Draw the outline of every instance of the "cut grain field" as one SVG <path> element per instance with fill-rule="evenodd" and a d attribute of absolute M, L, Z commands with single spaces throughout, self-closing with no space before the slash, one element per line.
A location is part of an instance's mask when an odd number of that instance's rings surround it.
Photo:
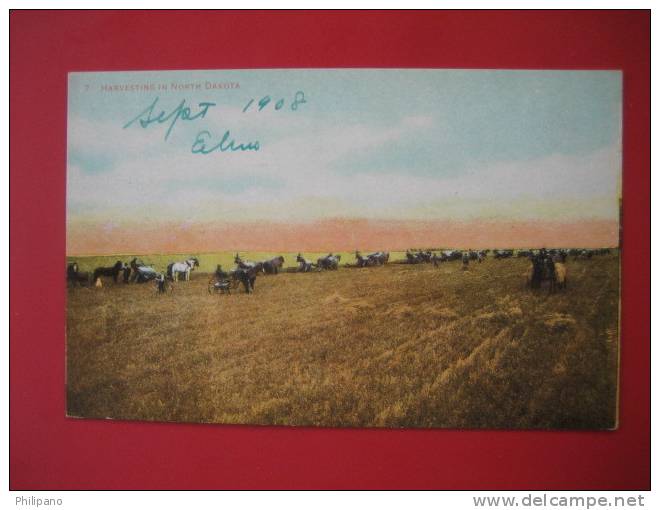
<path fill-rule="evenodd" d="M 463 273 L 460 262 L 416 265 L 392 264 L 382 267 L 259 276 L 254 294 L 208 295 L 208 274 L 193 272 L 191 282 L 177 282 L 171 295 L 157 296 L 153 284 L 107 284 L 102 288 L 68 288 L 67 327 L 67 406 L 69 416 L 124 419 L 244 424 L 373 427 L 535 428 L 603 429 L 616 426 L 619 260 L 616 254 L 585 260 L 568 260 L 568 289 L 554 293 L 525 289 L 523 274 L 529 263 L 525 259 L 487 260 Z M 98 262 L 77 259 L 84 268 Z"/>

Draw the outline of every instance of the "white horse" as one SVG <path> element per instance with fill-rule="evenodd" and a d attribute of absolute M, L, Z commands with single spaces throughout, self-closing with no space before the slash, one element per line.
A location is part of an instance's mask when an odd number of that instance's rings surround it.
<path fill-rule="evenodd" d="M 180 273 L 184 274 L 184 281 L 190 281 L 190 273 L 194 268 L 199 266 L 199 260 L 193 257 L 182 262 L 177 262 L 173 263 L 168 267 L 168 271 L 171 276 L 173 281 L 178 281 L 178 276 Z"/>

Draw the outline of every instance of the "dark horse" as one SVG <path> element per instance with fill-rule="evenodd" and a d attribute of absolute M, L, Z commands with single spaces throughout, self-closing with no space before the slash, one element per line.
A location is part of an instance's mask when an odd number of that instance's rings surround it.
<path fill-rule="evenodd" d="M 130 269 L 127 265 L 120 261 L 117 261 L 114 266 L 110 267 L 98 267 L 94 270 L 93 277 L 94 283 L 100 276 L 112 276 L 114 283 L 118 283 L 118 279 L 120 272 L 123 276 L 123 281 L 128 281 L 128 275 L 130 275 Z M 128 274 L 127 276 L 126 269 L 128 269 Z"/>
<path fill-rule="evenodd" d="M 339 263 L 341 259 L 341 255 L 333 255 L 331 252 L 328 256 L 322 257 L 317 260 L 317 266 L 318 270 L 326 269 L 329 270 L 337 270 L 339 266 Z"/>
<path fill-rule="evenodd" d="M 283 267 L 284 261 L 284 256 L 277 256 L 277 257 L 267 260 L 263 262 L 263 268 L 265 273 L 270 274 L 278 274 L 279 270 Z"/>
<path fill-rule="evenodd" d="M 258 273 L 262 271 L 262 269 L 256 265 L 254 267 L 248 268 L 236 268 L 232 273 L 232 278 L 237 281 L 243 284 L 246 292 L 249 294 L 253 292 L 255 288 L 256 278 Z"/>
<path fill-rule="evenodd" d="M 372 261 L 373 265 L 382 265 L 386 264 L 389 260 L 389 252 L 382 252 L 378 251 L 380 252 L 375 252 L 367 255 L 368 260 Z"/>
<path fill-rule="evenodd" d="M 67 282 L 72 285 L 81 285 L 90 286 L 92 281 L 91 278 L 91 274 L 88 272 L 79 272 L 78 263 L 74 262 L 67 265 Z"/>
<path fill-rule="evenodd" d="M 373 264 L 369 257 L 363 257 L 360 253 L 360 252 L 356 250 L 355 255 L 355 257 L 357 261 L 357 266 L 360 267 L 368 267 L 372 265 L 374 265 Z"/>
<path fill-rule="evenodd" d="M 254 292 L 257 274 L 264 271 L 264 263 L 260 262 L 256 263 L 251 261 L 245 261 L 240 258 L 239 254 L 236 254 L 235 259 L 235 263 L 237 264 L 237 268 L 232 273 L 232 278 L 236 281 L 243 283 L 247 294 Z"/>
<path fill-rule="evenodd" d="M 369 254 L 365 257 L 362 256 L 359 251 L 355 251 L 355 257 L 357 260 L 357 267 L 366 267 L 383 265 L 387 263 L 389 259 L 389 252 L 376 252 Z"/>
<path fill-rule="evenodd" d="M 543 282 L 546 281 L 550 282 L 550 292 L 554 291 L 557 278 L 554 260 L 543 251 L 540 254 L 534 255 L 530 258 L 532 264 L 529 270 L 528 277 L 528 283 L 531 288 L 536 289 L 541 288 Z"/>
<path fill-rule="evenodd" d="M 424 258 L 422 256 L 421 252 L 414 253 L 408 250 L 406 252 L 406 259 L 409 264 L 415 264 L 422 263 L 424 262 Z"/>

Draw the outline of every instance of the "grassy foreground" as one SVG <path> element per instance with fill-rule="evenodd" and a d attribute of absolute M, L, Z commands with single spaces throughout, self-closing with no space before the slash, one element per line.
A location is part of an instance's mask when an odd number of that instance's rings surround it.
<path fill-rule="evenodd" d="M 391 265 L 384 267 L 258 277 L 255 294 L 208 295 L 208 275 L 195 272 L 190 282 L 178 282 L 171 296 L 157 296 L 152 285 L 107 285 L 100 289 L 74 288 L 68 290 L 67 353 L 67 401 L 68 415 L 125 419 L 231 423 L 338 426 L 538 428 L 611 428 L 616 426 L 619 259 L 614 255 L 568 262 L 568 289 L 553 294 L 525 289 L 522 276 L 529 262 L 521 259 L 488 260 L 463 272 L 457 262 L 440 265 Z"/>

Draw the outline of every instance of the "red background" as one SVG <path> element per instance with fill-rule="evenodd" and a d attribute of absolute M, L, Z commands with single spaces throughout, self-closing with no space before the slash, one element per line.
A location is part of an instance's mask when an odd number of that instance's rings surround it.
<path fill-rule="evenodd" d="M 12 489 L 285 488 L 597 489 L 648 489 L 650 485 L 650 209 L 650 13 L 642 11 L 406 12 L 311 13 L 163 12 L 18 12 L 10 14 L 10 257 L 24 267 L 41 268 L 10 280 L 10 485 Z M 543 68 L 611 68 L 624 70 L 624 218 L 620 427 L 616 432 L 577 432 L 331 429 L 160 424 L 66 419 L 64 415 L 65 245 L 66 91 L 67 71 L 109 70 L 255 68 L 366 67 Z"/>

